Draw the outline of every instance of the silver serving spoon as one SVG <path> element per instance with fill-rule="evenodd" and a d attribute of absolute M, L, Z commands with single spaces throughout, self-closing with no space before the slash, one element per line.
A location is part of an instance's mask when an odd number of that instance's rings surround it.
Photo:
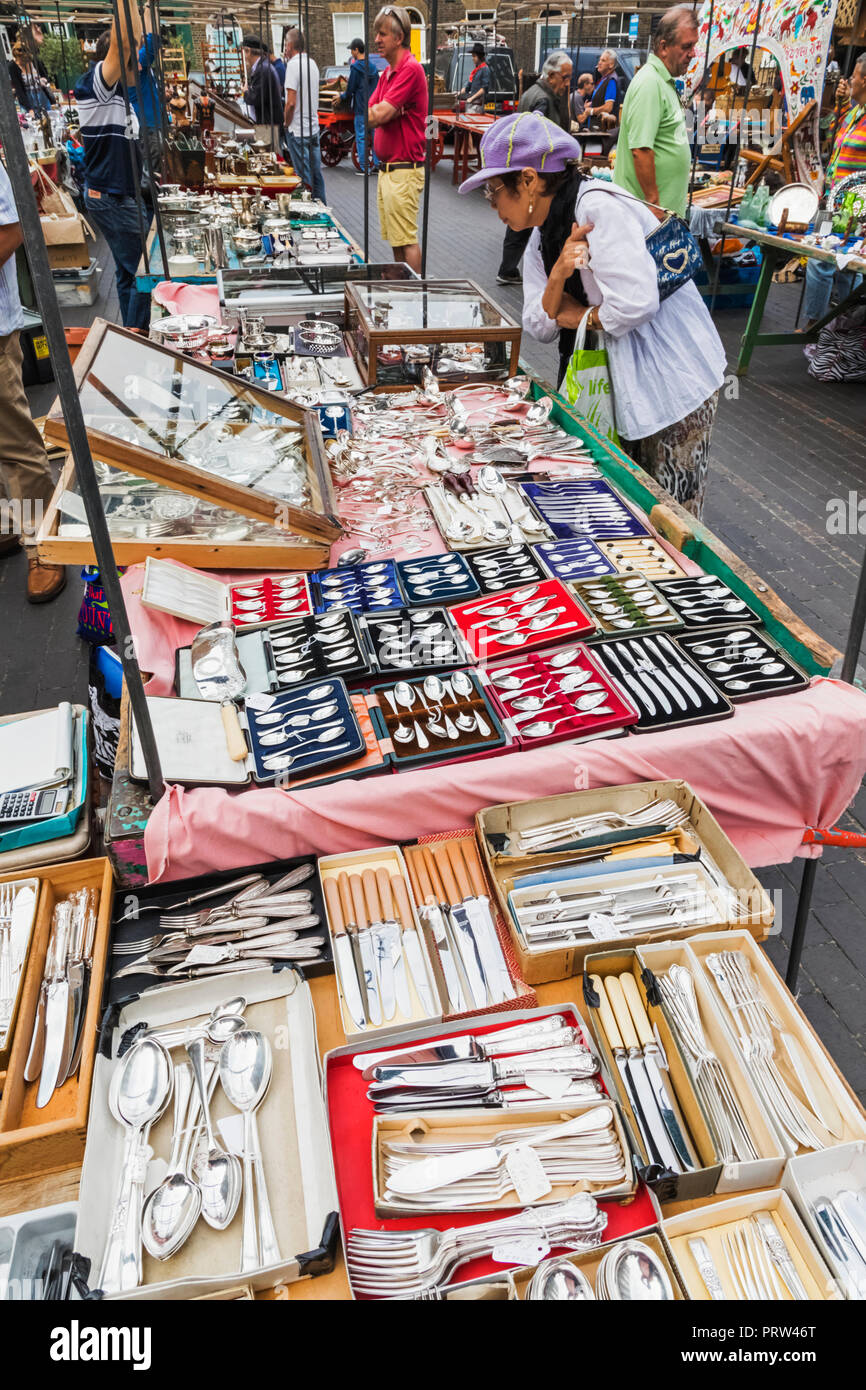
<path fill-rule="evenodd" d="M 424 679 L 423 688 L 427 697 L 439 706 L 442 716 L 441 722 L 444 726 L 444 731 L 449 739 L 456 740 L 459 736 L 459 732 L 450 717 L 442 708 L 442 702 L 446 693 L 445 687 L 441 679 L 434 675 L 430 675 Z M 432 722 L 428 720 L 428 728 L 435 733 Z"/>
<path fill-rule="evenodd" d="M 398 704 L 408 711 L 413 710 L 415 703 L 415 692 L 408 682 L 400 681 L 394 687 L 393 694 Z M 411 719 L 415 740 L 419 748 L 423 750 L 429 748 L 429 741 L 417 720 Z"/>
<path fill-rule="evenodd" d="M 203 1159 L 195 1163 L 194 1170 L 201 1189 L 201 1211 L 206 1223 L 216 1230 L 225 1230 L 233 1219 L 239 1203 L 242 1184 L 242 1174 L 240 1162 L 234 1154 L 229 1153 L 217 1142 L 213 1130 L 204 1071 L 206 1056 L 206 1045 L 203 1039 L 194 1039 L 186 1046 L 198 1092 L 207 1143 L 207 1152 Z M 245 1030 L 239 1030 L 231 1036 L 240 1036 Z"/>
<path fill-rule="evenodd" d="M 198 1220 L 202 1207 L 202 1190 L 186 1173 L 187 1157 L 192 1132 L 187 1120 L 193 1083 L 192 1073 L 185 1063 L 174 1068 L 174 1113 L 172 1146 L 166 1174 L 161 1183 L 148 1195 L 142 1210 L 142 1241 L 149 1254 L 160 1260 L 168 1259 L 184 1244 Z"/>
<path fill-rule="evenodd" d="M 272 1071 L 272 1056 L 269 1042 L 261 1033 L 248 1029 L 234 1035 L 222 1048 L 219 1063 L 220 1079 L 227 1098 L 244 1115 L 243 1190 L 243 1223 L 241 1273 L 281 1261 L 268 1198 L 259 1145 L 255 1114 L 267 1093 Z"/>
<path fill-rule="evenodd" d="M 457 671 L 450 676 L 448 684 L 457 698 L 472 699 L 477 698 L 478 692 L 470 677 L 465 672 Z M 470 711 L 457 715 L 455 723 L 466 732 L 474 726 L 482 737 L 489 737 L 493 731 L 489 725 L 477 711 Z"/>
<path fill-rule="evenodd" d="M 595 1295 L 591 1284 L 581 1270 L 568 1259 L 564 1258 L 545 1260 L 537 1269 L 530 1282 L 525 1296 L 528 1301 L 595 1301 Z"/>

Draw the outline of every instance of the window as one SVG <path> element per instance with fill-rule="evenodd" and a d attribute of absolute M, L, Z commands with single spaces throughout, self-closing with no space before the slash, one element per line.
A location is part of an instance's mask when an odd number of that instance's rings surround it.
<path fill-rule="evenodd" d="M 484 10 L 465 10 L 465 21 L 469 24 L 478 24 L 495 23 L 497 13 L 495 9 L 488 9 Z"/>
<path fill-rule="evenodd" d="M 618 48 L 633 46 L 637 41 L 637 24 L 638 16 L 636 12 L 628 11 L 609 13 L 607 24 L 607 43 L 609 47 Z"/>
<path fill-rule="evenodd" d="M 334 62 L 340 66 L 348 66 L 350 59 L 348 46 L 354 38 L 364 35 L 364 11 L 355 12 L 337 12 L 332 14 L 335 53 Z"/>
<path fill-rule="evenodd" d="M 536 24 L 535 65 L 539 72 L 546 55 L 555 50 L 565 47 L 568 43 L 569 29 L 568 20 L 562 19 L 559 11 L 553 11 L 545 15 L 544 22 Z"/>

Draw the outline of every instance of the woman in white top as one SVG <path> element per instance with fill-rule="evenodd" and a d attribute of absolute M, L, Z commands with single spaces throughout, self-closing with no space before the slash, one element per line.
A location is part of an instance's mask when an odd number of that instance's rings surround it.
<path fill-rule="evenodd" d="M 488 200 L 511 230 L 533 229 L 523 261 L 523 329 L 542 342 L 560 338 L 560 383 L 572 354 L 576 327 L 588 315 L 587 328 L 604 331 L 617 430 L 626 451 L 689 511 L 700 517 L 704 499 L 711 432 L 725 367 L 725 352 L 696 286 L 690 281 L 659 303 L 656 266 L 644 240 L 659 221 L 650 207 L 619 189 L 582 176 L 575 162 L 581 151 L 574 140 L 535 112 L 497 121 L 482 139 L 482 170 L 461 186 L 461 193 L 483 182 Z"/>

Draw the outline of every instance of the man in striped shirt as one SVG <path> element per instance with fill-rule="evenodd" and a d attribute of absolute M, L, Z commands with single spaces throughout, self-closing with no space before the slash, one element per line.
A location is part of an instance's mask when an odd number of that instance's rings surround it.
<path fill-rule="evenodd" d="M 862 54 L 855 64 L 849 82 L 842 78 L 837 89 L 838 128 L 832 154 L 827 168 L 826 183 L 828 191 L 840 180 L 855 172 L 866 171 L 866 54 Z M 807 262 L 804 301 L 804 317 L 807 330 L 827 313 L 834 287 L 840 301 L 846 299 L 860 283 L 861 277 L 837 269 L 835 263 L 820 261 L 810 257 Z"/>
<path fill-rule="evenodd" d="M 98 39 L 92 69 L 78 80 L 75 88 L 84 158 L 86 218 L 101 230 L 114 260 L 118 296 L 123 326 L 145 331 L 149 328 L 150 296 L 136 290 L 135 275 L 141 254 L 140 231 L 135 191 L 141 176 L 137 139 L 139 128 L 135 110 L 126 111 L 120 65 L 125 64 L 127 87 L 133 89 L 138 50 L 141 40 L 141 23 L 136 5 L 129 6 L 134 40 L 131 50 L 126 32 L 119 43 L 115 24 Z"/>

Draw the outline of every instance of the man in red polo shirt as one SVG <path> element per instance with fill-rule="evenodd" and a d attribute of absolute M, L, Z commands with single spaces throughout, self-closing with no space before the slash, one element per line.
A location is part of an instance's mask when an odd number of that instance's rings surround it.
<path fill-rule="evenodd" d="M 374 149 L 380 165 L 377 199 L 382 238 L 392 246 L 395 261 L 405 261 L 418 273 L 421 267 L 421 251 L 418 242 L 418 208 L 424 182 L 425 138 L 428 93 L 424 69 L 410 51 L 411 22 L 405 8 L 389 5 L 381 9 L 374 22 L 375 47 L 387 64 L 370 99 L 368 125 L 374 132 Z"/>

